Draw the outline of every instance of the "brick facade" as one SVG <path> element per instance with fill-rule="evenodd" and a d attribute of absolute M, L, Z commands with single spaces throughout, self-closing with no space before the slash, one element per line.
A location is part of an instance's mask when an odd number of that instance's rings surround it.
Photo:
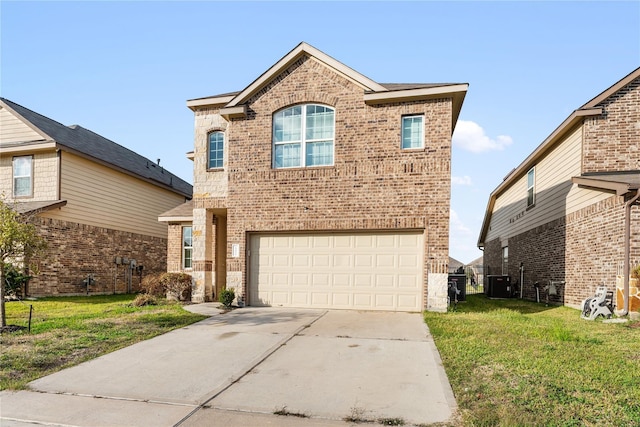
<path fill-rule="evenodd" d="M 139 271 L 125 272 L 125 266 L 114 264 L 115 257 L 135 259 L 138 265 L 143 265 L 142 276 L 153 273 L 166 272 L 167 240 L 161 238 L 45 218 L 36 218 L 39 233 L 48 241 L 48 247 L 45 255 L 33 261 L 39 273 L 28 283 L 28 296 L 87 295 L 87 287 L 82 283 L 90 273 L 96 282 L 89 288 L 89 294 L 100 294 L 123 293 L 139 290 L 141 276 Z"/>
<path fill-rule="evenodd" d="M 446 308 L 446 276 L 448 261 L 451 144 L 453 104 L 449 97 L 369 105 L 364 102 L 362 87 L 308 55 L 303 55 L 248 99 L 246 117 L 225 120 L 212 106 L 195 108 L 196 128 L 194 159 L 194 259 L 211 263 L 214 267 L 213 273 L 194 265 L 195 300 L 205 300 L 211 297 L 207 288 L 222 265 L 213 258 L 226 256 L 226 286 L 236 288 L 236 293 L 247 294 L 247 271 L 246 248 L 249 233 L 275 231 L 375 231 L 417 229 L 425 231 L 424 284 L 424 306 L 431 304 L 437 309 Z M 315 103 L 329 106 L 335 110 L 334 166 L 283 169 L 272 169 L 272 115 L 280 109 L 303 103 Z M 425 126 L 425 149 L 404 150 L 400 148 L 402 115 L 423 114 Z M 207 133 L 213 130 L 225 130 L 225 170 L 206 170 Z M 216 226 L 206 213 L 226 220 L 226 249 L 215 251 Z M 443 288 L 437 292 L 434 284 L 429 290 L 429 277 L 434 281 L 444 276 Z M 233 245 L 239 245 L 239 257 L 233 258 L 230 251 Z M 169 265 L 174 265 L 175 250 L 171 249 Z"/>
<path fill-rule="evenodd" d="M 584 130 L 583 173 L 598 172 L 627 171 L 640 171 L 640 79 L 636 79 L 598 105 L 603 108 L 604 113 L 600 116 L 584 120 Z"/>

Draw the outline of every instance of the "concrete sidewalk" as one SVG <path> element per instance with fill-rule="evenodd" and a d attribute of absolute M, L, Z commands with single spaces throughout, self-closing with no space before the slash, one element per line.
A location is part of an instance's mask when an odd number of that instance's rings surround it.
<path fill-rule="evenodd" d="M 222 314 L 214 306 L 201 304 L 190 307 L 213 316 L 208 319 L 32 382 L 29 391 L 0 392 L 0 425 L 4 427 L 38 424 L 74 426 L 216 426 L 274 425 L 345 426 L 345 417 L 369 420 L 398 418 L 412 424 L 427 424 L 449 421 L 455 413 L 456 405 L 437 351 L 419 314 L 265 308 L 245 308 Z M 279 409 L 290 416 L 273 415 Z"/>

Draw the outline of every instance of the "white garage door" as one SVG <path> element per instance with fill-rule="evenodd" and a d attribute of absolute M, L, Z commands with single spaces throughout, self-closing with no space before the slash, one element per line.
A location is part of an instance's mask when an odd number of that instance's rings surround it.
<path fill-rule="evenodd" d="M 255 234 L 250 237 L 249 268 L 249 304 L 255 306 L 267 305 L 271 306 L 403 311 L 420 311 L 422 306 L 423 248 L 423 232 L 412 232 L 388 233 L 376 232 L 343 234 Z"/>

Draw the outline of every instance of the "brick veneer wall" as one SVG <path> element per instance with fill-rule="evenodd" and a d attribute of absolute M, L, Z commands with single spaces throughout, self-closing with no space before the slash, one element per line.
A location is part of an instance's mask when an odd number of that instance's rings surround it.
<path fill-rule="evenodd" d="M 167 254 L 167 272 L 182 272 L 182 224 L 169 224 L 168 227 Z"/>
<path fill-rule="evenodd" d="M 312 59 L 304 56 L 248 101 L 248 114 L 246 118 L 232 120 L 226 131 L 228 154 L 228 195 L 226 199 L 228 230 L 227 257 L 232 243 L 240 244 L 240 258 L 227 258 L 227 285 L 237 286 L 247 293 L 245 254 L 247 232 L 285 230 L 326 231 L 425 229 L 425 303 L 428 273 L 446 273 L 448 260 L 452 99 L 439 99 L 379 105 L 365 105 L 363 98 L 363 89 Z M 289 106 L 309 102 L 324 104 L 335 108 L 335 139 L 334 166 L 272 170 L 272 113 Z M 420 150 L 400 150 L 401 117 L 406 114 L 425 114 L 425 148 Z M 194 191 L 194 206 L 207 206 L 206 193 L 199 188 L 197 179 Z"/>
<path fill-rule="evenodd" d="M 640 170 L 640 121 L 640 79 L 636 79 L 597 106 L 604 108 L 604 113 L 600 116 L 594 118 L 586 119 L 584 124 L 583 173 L 594 172 L 636 171 Z"/>
<path fill-rule="evenodd" d="M 550 297 L 550 301 L 578 307 L 584 299 L 594 294 L 596 287 L 603 284 L 613 291 L 616 285 L 616 275 L 620 271 L 624 256 L 624 201 L 622 197 L 612 197 L 520 234 L 509 238 L 509 274 L 513 280 L 519 280 L 519 270 L 520 262 L 524 262 L 524 298 L 534 300 L 536 296 L 533 283 L 537 281 L 542 285 L 547 285 L 549 280 L 564 280 L 567 284 L 559 289 L 559 295 Z M 484 264 L 493 270 L 499 271 L 501 251 L 500 239 L 495 239 L 485 245 Z M 640 242 L 638 238 L 640 234 L 640 208 L 634 207 L 632 211 L 632 234 L 631 259 L 640 259 Z M 547 297 L 542 291 L 541 297 Z"/>
<path fill-rule="evenodd" d="M 160 238 L 74 223 L 45 218 L 37 218 L 37 225 L 39 232 L 48 242 L 47 253 L 36 262 L 38 275 L 29 281 L 28 290 L 29 296 L 45 296 L 86 294 L 86 286 L 81 283 L 90 274 L 94 274 L 95 284 L 88 289 L 90 294 L 106 294 L 114 292 L 114 281 L 116 293 L 124 293 L 127 289 L 124 271 L 125 266 L 120 265 L 117 269 L 113 259 L 118 256 L 136 260 L 138 265 L 144 265 L 143 276 L 152 273 L 166 272 L 167 240 Z M 140 276 L 135 272 L 131 281 L 134 292 L 139 289 Z"/>

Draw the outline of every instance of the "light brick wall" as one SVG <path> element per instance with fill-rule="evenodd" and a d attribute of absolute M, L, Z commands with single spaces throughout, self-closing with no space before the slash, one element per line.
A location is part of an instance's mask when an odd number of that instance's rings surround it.
<path fill-rule="evenodd" d="M 29 282 L 29 296 L 45 296 L 86 294 L 86 287 L 81 283 L 89 274 L 93 274 L 96 282 L 89 290 L 91 294 L 108 294 L 114 292 L 114 286 L 117 293 L 124 293 L 128 289 L 125 280 L 124 266 L 115 267 L 114 258 L 118 256 L 136 260 L 138 265 L 144 265 L 143 275 L 166 272 L 167 240 L 159 238 L 45 218 L 38 218 L 37 226 L 40 234 L 49 242 L 47 252 L 38 260 L 34 260 L 39 274 Z M 132 287 L 134 291 L 139 289 L 140 277 L 135 273 L 132 279 Z"/>
<path fill-rule="evenodd" d="M 240 244 L 240 258 L 227 258 L 227 286 L 240 288 L 246 294 L 246 253 L 247 232 L 286 230 L 327 231 L 425 229 L 424 304 L 426 308 L 429 274 L 446 274 L 448 251 L 452 99 L 439 99 L 379 105 L 366 105 L 363 100 L 363 89 L 312 59 L 302 58 L 248 101 L 248 118 L 233 119 L 226 129 L 228 153 L 228 194 L 225 200 L 216 196 L 213 172 L 204 172 L 210 177 L 195 179 L 194 198 L 195 206 L 214 208 L 224 205 L 227 209 L 228 230 L 227 239 L 227 257 L 232 244 Z M 329 167 L 272 170 L 272 114 L 278 110 L 296 103 L 321 103 L 335 108 L 335 165 Z M 425 114 L 425 148 L 420 150 L 400 150 L 401 118 L 403 114 Z M 196 145 L 202 145 L 201 137 L 207 132 L 199 128 L 196 132 Z M 214 119 L 206 119 L 204 128 L 221 125 Z M 202 111 L 197 117 L 215 114 L 211 111 Z"/>

